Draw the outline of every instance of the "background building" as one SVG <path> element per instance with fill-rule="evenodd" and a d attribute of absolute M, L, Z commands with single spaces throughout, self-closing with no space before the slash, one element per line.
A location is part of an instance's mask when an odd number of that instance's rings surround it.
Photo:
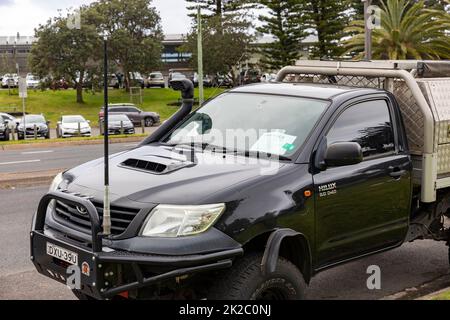
<path fill-rule="evenodd" d="M 16 66 L 17 64 L 21 74 L 25 74 L 31 71 L 28 66 L 28 57 L 32 44 L 38 39 L 34 37 L 16 35 L 11 37 L 0 36 L 0 74 L 9 73 L 17 73 Z M 192 53 L 178 51 L 178 47 L 184 44 L 184 34 L 166 34 L 163 43 L 163 50 L 161 58 L 162 62 L 161 71 L 167 73 L 170 68 L 189 68 L 189 60 L 192 56 Z M 302 43 L 301 50 L 301 55 L 303 59 L 308 59 L 312 45 L 317 42 L 317 38 L 310 36 L 305 39 Z M 273 41 L 273 37 L 269 36 L 264 36 L 258 38 L 254 45 L 257 46 Z M 247 63 L 254 65 L 258 63 L 261 56 L 256 52 Z"/>

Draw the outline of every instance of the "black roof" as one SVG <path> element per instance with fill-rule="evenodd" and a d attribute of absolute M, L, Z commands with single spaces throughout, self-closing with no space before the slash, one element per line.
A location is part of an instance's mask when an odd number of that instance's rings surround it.
<path fill-rule="evenodd" d="M 341 86 L 329 84 L 320 84 L 298 83 L 276 82 L 274 83 L 265 83 L 248 85 L 235 88 L 230 92 L 255 93 L 260 93 L 295 96 L 329 100 L 344 93 L 353 92 L 360 94 L 367 94 L 380 92 L 380 89 L 352 87 L 346 86 Z"/>

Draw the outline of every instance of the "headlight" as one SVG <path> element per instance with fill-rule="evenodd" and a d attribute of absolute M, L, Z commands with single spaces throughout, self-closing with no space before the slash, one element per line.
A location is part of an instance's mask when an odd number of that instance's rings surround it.
<path fill-rule="evenodd" d="M 55 191 L 59 189 L 61 189 L 61 187 L 63 184 L 67 184 L 66 180 L 64 180 L 63 175 L 63 173 L 59 173 L 54 179 L 49 189 L 49 192 Z"/>
<path fill-rule="evenodd" d="M 225 204 L 213 204 L 211 205 L 188 206 L 170 205 L 158 205 L 149 215 L 141 231 L 141 236 L 156 237 L 180 237 L 198 234 L 206 231 L 213 225 L 224 211 L 225 209 Z"/>

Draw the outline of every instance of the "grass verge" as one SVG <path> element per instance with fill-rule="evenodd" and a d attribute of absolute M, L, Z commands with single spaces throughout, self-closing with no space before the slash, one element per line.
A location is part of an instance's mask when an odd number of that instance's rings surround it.
<path fill-rule="evenodd" d="M 94 94 L 91 92 L 84 92 L 84 103 L 80 104 L 76 103 L 76 91 L 72 89 L 55 91 L 50 90 L 44 91 L 34 90 L 29 90 L 26 102 L 26 112 L 33 114 L 44 114 L 47 120 L 51 121 L 50 126 L 54 129 L 59 119 L 62 115 L 82 115 L 88 120 L 90 120 L 93 126 L 98 126 L 98 113 L 103 103 L 103 95 L 100 91 Z M 167 105 L 178 101 L 181 93 L 170 89 L 151 88 L 153 89 L 142 89 L 142 104 L 138 106 L 145 111 L 153 111 L 160 114 L 162 120 L 169 118 L 180 107 Z M 0 90 L 0 112 L 11 112 L 15 109 L 16 112 L 22 112 L 22 102 L 17 93 L 17 90 L 13 90 L 10 96 L 7 90 Z M 110 103 L 130 103 L 130 94 L 122 89 L 115 90 L 111 89 L 109 92 Z M 215 96 L 223 92 L 223 89 L 213 88 L 205 88 L 205 99 Z M 196 98 L 198 95 L 198 88 L 195 92 Z"/>

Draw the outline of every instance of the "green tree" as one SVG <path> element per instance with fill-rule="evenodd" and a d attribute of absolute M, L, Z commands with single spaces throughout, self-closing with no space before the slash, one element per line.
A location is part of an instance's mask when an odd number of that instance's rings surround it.
<path fill-rule="evenodd" d="M 262 26 L 257 28 L 258 32 L 271 35 L 275 38 L 275 42 L 261 45 L 261 53 L 264 55 L 260 62 L 267 68 L 273 70 L 277 70 L 284 66 L 294 64 L 296 60 L 300 57 L 301 42 L 307 35 L 305 28 L 305 17 L 302 12 L 304 8 L 300 0 L 282 0 L 278 1 L 264 0 L 259 0 L 268 15 L 261 15 L 258 19 L 262 22 Z"/>
<path fill-rule="evenodd" d="M 450 41 L 447 33 L 450 27 L 449 14 L 443 10 L 433 9 L 428 9 L 423 1 L 416 2 L 411 5 L 411 2 L 406 0 L 389 0 L 385 3 L 381 1 L 381 28 L 373 30 L 372 36 L 373 46 L 373 55 L 374 59 L 446 59 L 450 58 Z M 349 53 L 358 53 L 356 57 L 362 57 L 364 49 L 364 21 L 358 20 L 352 22 L 351 26 L 345 30 L 356 34 L 345 43 Z"/>
<path fill-rule="evenodd" d="M 243 13 L 247 14 L 249 10 L 256 7 L 255 1 L 245 0 L 186 0 L 188 3 L 187 9 L 190 11 L 190 16 L 196 18 L 197 14 L 197 10 L 200 5 L 200 9 L 201 7 L 203 17 L 220 16 L 232 14 Z"/>
<path fill-rule="evenodd" d="M 130 86 L 130 72 L 148 73 L 160 65 L 162 49 L 162 45 L 163 35 L 160 23 L 160 16 L 153 6 L 151 0 L 101 0 L 93 5 L 101 19 L 100 29 L 102 33 L 108 35 L 109 52 L 109 56 L 123 72 L 125 77 L 125 88 L 128 90 Z"/>
<path fill-rule="evenodd" d="M 33 44 L 29 58 L 29 62 L 32 72 L 42 77 L 50 76 L 55 79 L 64 78 L 75 85 L 77 94 L 76 99 L 77 103 L 83 103 L 83 94 L 82 85 L 87 75 L 87 71 L 98 58 L 98 54 L 101 42 L 95 26 L 97 22 L 96 17 L 88 6 L 84 6 L 80 8 L 81 20 L 80 29 L 72 28 L 68 21 L 68 17 L 59 16 L 48 20 L 46 24 L 39 26 L 35 31 L 35 35 L 39 40 Z"/>
<path fill-rule="evenodd" d="M 203 52 L 208 54 L 203 54 L 203 63 L 205 74 L 218 74 L 216 73 L 226 74 L 230 73 L 235 81 L 237 80 L 236 67 L 239 63 L 249 58 L 251 43 L 254 37 L 248 33 L 249 23 L 241 20 L 236 16 L 232 15 L 228 16 L 213 16 L 208 18 L 204 18 L 202 23 L 203 31 L 202 35 L 203 39 Z M 194 68 L 197 68 L 198 55 L 197 54 L 197 29 L 194 25 L 192 32 L 187 36 L 186 43 L 180 47 L 180 51 L 193 53 L 191 64 Z M 221 32 L 217 31 L 220 28 Z"/>
<path fill-rule="evenodd" d="M 341 0 L 337 1 L 333 0 L 299 0 L 303 5 L 308 27 L 312 30 L 311 34 L 318 36 L 318 41 L 313 50 L 313 56 L 328 59 L 340 57 L 345 50 L 340 44 L 342 39 L 345 35 L 344 30 L 348 24 L 350 17 L 349 13 L 350 3 L 346 0 Z"/>

